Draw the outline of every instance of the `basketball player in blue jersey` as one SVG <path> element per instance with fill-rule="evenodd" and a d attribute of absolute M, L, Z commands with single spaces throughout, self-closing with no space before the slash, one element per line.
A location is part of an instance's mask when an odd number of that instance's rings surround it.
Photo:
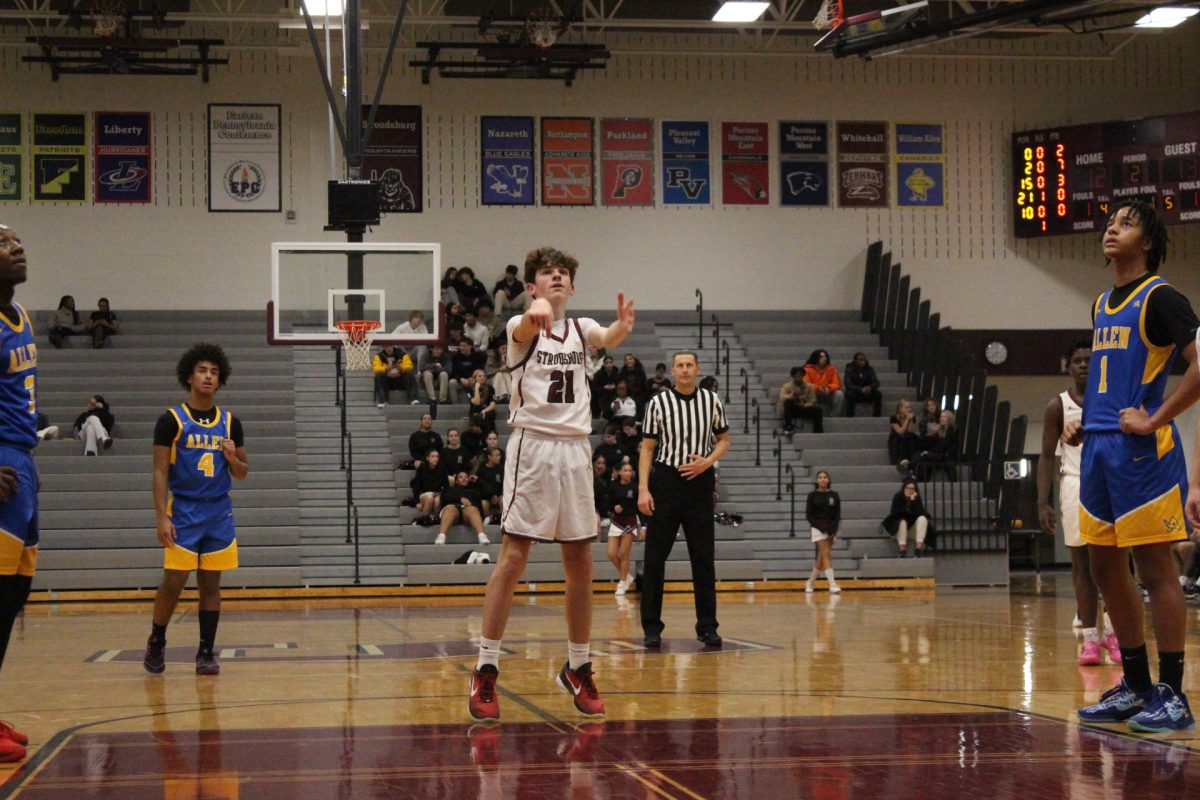
<path fill-rule="evenodd" d="M 153 493 L 157 518 L 157 536 L 164 549 L 164 577 L 155 599 L 152 631 L 147 644 L 143 667 L 153 674 L 165 670 L 166 629 L 191 571 L 195 570 L 199 596 L 200 645 L 196 657 L 196 674 L 219 675 L 214 646 L 220 611 L 220 572 L 237 567 L 238 563 L 229 478 L 245 479 L 249 471 L 241 421 L 215 404 L 215 395 L 228 379 L 232 369 L 221 347 L 199 342 L 184 354 L 177 365 L 177 378 L 189 394 L 186 402 L 167 410 L 156 423 L 153 448 L 154 466 Z"/>
<path fill-rule="evenodd" d="M 1136 200 L 1119 203 L 1107 222 L 1102 240 L 1104 255 L 1114 271 L 1114 287 L 1100 295 L 1093 307 L 1094 334 L 1082 420 L 1083 447 L 1080 468 L 1080 533 L 1088 546 L 1092 575 L 1103 596 L 1119 644 L 1124 675 L 1120 683 L 1103 695 L 1100 703 L 1077 711 L 1081 721 L 1127 724 L 1134 731 L 1158 733 L 1182 730 L 1195 725 L 1183 688 L 1186 606 L 1171 547 L 1186 537 L 1185 504 L 1195 517 L 1200 483 L 1193 479 L 1191 500 L 1180 438 L 1172 420 L 1200 397 L 1196 344 L 1198 320 L 1187 299 L 1155 273 L 1166 255 L 1167 230 L 1152 206 Z M 1159 656 L 1159 682 L 1151 682 L 1143 622 L 1143 602 L 1127 567 L 1131 550 L 1141 579 L 1148 588 Z M 1187 372 L 1168 398 L 1163 395 L 1170 366 L 1178 352 L 1188 361 Z M 1078 423 L 1068 423 L 1064 432 L 1068 445 L 1078 441 Z"/>
<path fill-rule="evenodd" d="M 15 620 L 28 598 L 38 554 L 38 498 L 39 480 L 31 453 L 37 444 L 36 409 L 37 350 L 31 321 L 23 308 L 14 301 L 15 287 L 27 279 L 26 255 L 21 241 L 12 229 L 0 223 L 0 366 L 4 370 L 0 375 L 0 666 L 3 662 Z M 0 763 L 25 759 L 28 738 L 7 723 L 0 721 Z"/>

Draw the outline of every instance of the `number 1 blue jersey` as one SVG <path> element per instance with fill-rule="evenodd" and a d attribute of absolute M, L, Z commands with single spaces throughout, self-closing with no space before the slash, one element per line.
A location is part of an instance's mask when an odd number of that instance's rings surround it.
<path fill-rule="evenodd" d="M 172 496 L 189 499 L 214 499 L 230 494 L 231 478 L 227 461 L 222 451 L 222 441 L 232 435 L 232 414 L 216 408 L 212 423 L 205 423 L 195 420 L 185 403 L 168 410 L 179 422 L 179 432 L 171 447 L 168 486 Z"/>
<path fill-rule="evenodd" d="M 34 448 L 39 441 L 37 435 L 36 392 L 37 351 L 32 324 L 25 310 L 14 302 L 19 322 L 15 326 L 6 314 L 0 314 L 0 362 L 5 368 L 0 380 L 0 444 L 27 450 Z"/>

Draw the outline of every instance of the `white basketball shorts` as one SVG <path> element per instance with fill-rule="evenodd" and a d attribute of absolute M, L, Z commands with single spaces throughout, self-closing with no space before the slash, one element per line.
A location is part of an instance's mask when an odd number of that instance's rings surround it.
<path fill-rule="evenodd" d="M 1080 476 L 1068 475 L 1062 475 L 1060 481 L 1060 505 L 1065 545 L 1069 547 L 1080 547 L 1086 544 L 1080 534 Z"/>
<path fill-rule="evenodd" d="M 587 541 L 596 538 L 596 514 L 594 504 L 590 443 L 586 437 L 557 438 L 530 432 L 522 427 L 511 434 L 506 450 L 504 490 L 501 523 L 503 534 L 540 541 L 557 542 Z"/>

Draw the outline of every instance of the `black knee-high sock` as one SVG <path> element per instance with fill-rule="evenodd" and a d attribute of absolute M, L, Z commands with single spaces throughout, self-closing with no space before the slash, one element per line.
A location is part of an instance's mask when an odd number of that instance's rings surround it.
<path fill-rule="evenodd" d="M 1129 648 L 1121 647 L 1122 663 L 1125 680 L 1130 689 L 1138 693 L 1148 692 L 1153 686 L 1150 675 L 1147 650 L 1145 644 L 1135 648 Z"/>
<path fill-rule="evenodd" d="M 1182 693 L 1182 682 L 1184 670 L 1184 655 L 1183 651 L 1175 652 L 1167 652 L 1159 651 L 1159 682 L 1168 685 L 1176 693 Z"/>
<path fill-rule="evenodd" d="M 166 643 L 166 635 L 167 625 L 159 625 L 152 622 L 152 631 L 150 639 L 155 642 L 160 643 Z"/>
<path fill-rule="evenodd" d="M 220 611 L 200 609 L 199 614 L 200 636 L 200 649 L 207 651 L 213 651 L 219 621 Z"/>
<path fill-rule="evenodd" d="M 15 575 L 0 576 L 0 666 L 2 666 L 11 636 L 11 632 L 17 618 L 23 609 L 29 594 L 32 580 L 31 576 Z"/>

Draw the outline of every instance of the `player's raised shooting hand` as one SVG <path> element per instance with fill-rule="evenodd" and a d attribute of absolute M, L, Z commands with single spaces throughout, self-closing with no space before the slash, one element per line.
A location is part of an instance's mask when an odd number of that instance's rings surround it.
<path fill-rule="evenodd" d="M 1148 435 L 1154 432 L 1154 428 L 1151 423 L 1149 414 L 1142 408 L 1125 408 L 1120 411 L 1120 428 L 1123 433 L 1138 435 Z"/>
<path fill-rule="evenodd" d="M 536 298 L 530 305 L 529 309 L 524 316 L 531 323 L 540 331 L 550 333 L 554 320 L 554 311 L 548 300 L 544 298 Z"/>
<path fill-rule="evenodd" d="M 0 502 L 5 502 L 13 495 L 17 493 L 19 487 L 17 470 L 10 466 L 0 466 Z"/>
<path fill-rule="evenodd" d="M 635 320 L 634 303 L 632 299 L 626 299 L 622 291 L 617 294 L 617 324 L 623 327 L 626 334 L 632 332 Z"/>

